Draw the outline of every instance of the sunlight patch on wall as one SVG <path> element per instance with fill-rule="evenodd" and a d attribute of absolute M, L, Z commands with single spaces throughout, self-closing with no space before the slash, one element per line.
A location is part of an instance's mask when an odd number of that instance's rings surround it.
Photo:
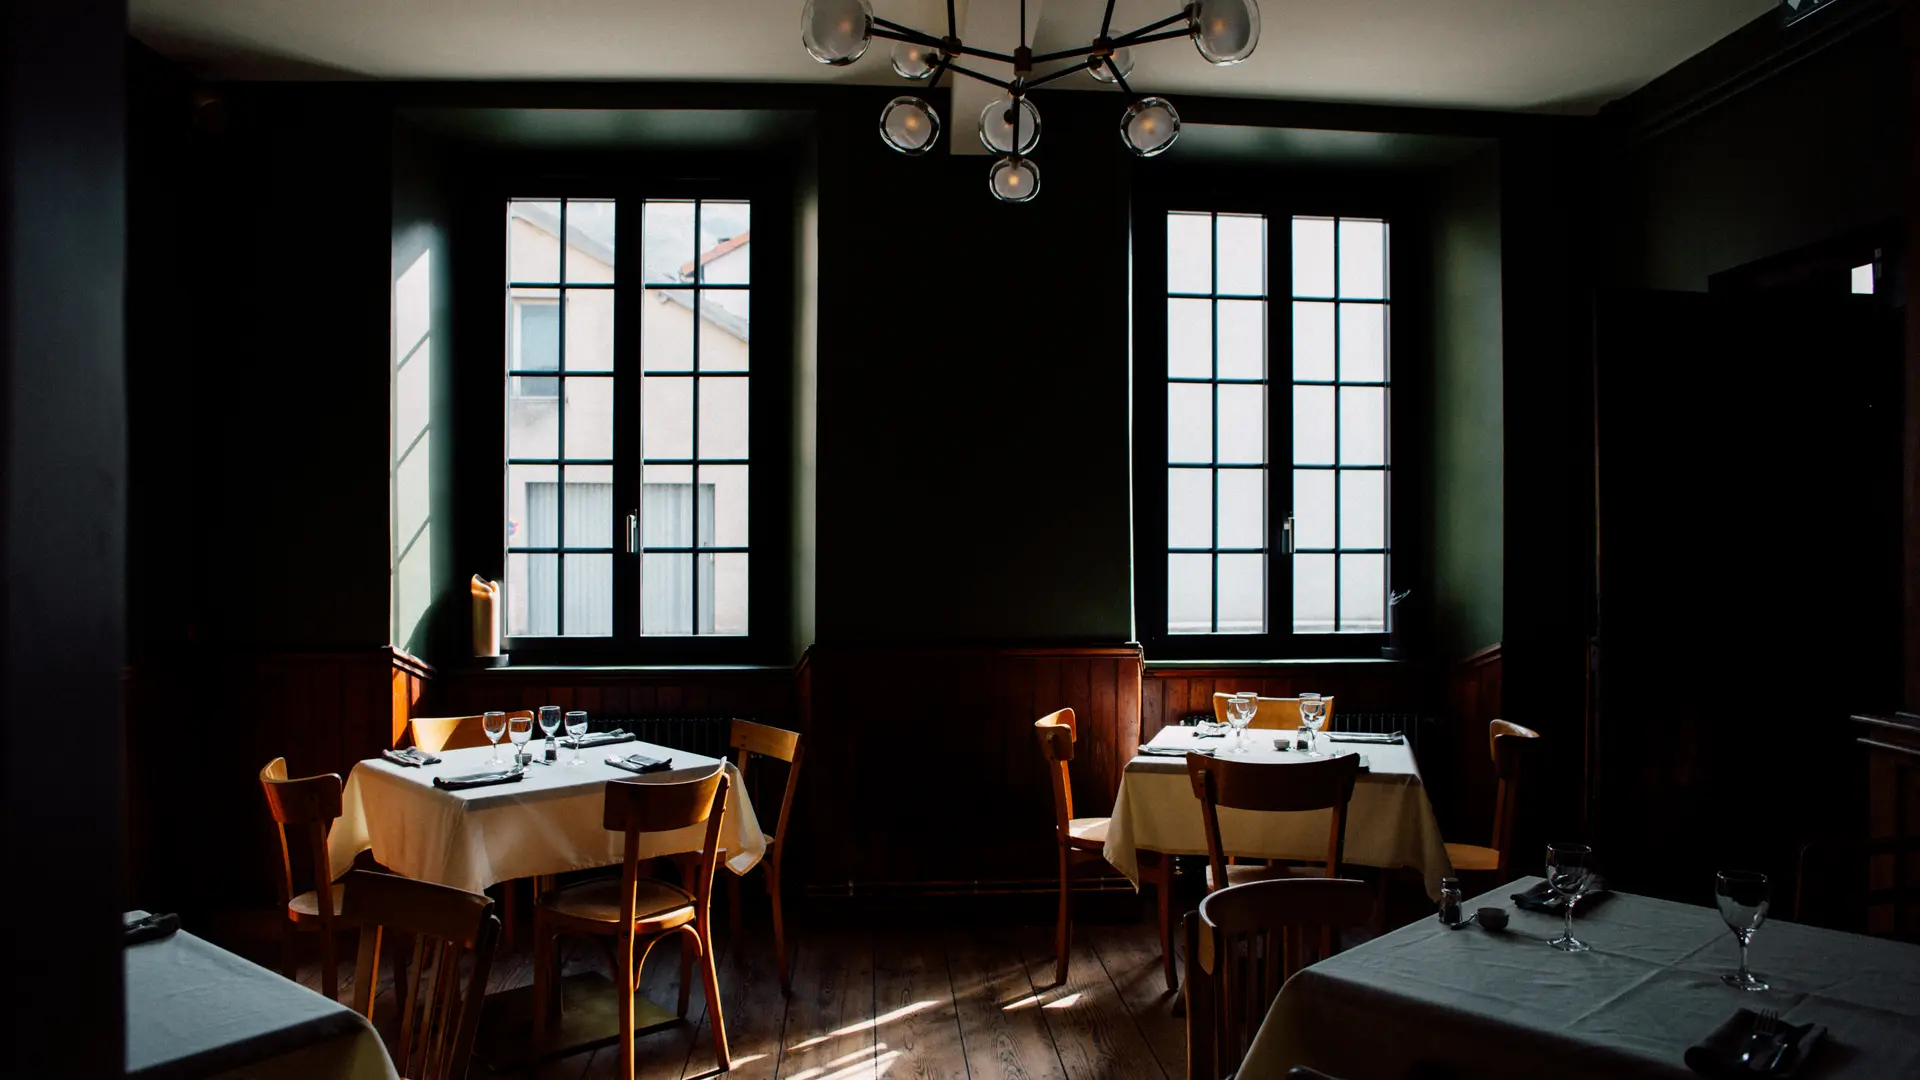
<path fill-rule="evenodd" d="M 391 521 L 393 642 L 403 646 L 413 637 L 430 604 L 432 591 L 429 483 L 431 460 L 429 421 L 431 389 L 431 250 L 422 252 L 394 281 L 392 300 L 391 437 Z"/>

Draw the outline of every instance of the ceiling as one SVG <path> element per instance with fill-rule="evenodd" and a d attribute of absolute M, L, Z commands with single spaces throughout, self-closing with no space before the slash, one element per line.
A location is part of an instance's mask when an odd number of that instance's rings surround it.
<path fill-rule="evenodd" d="M 901 83 L 888 68 L 888 42 L 877 41 L 864 59 L 845 69 L 814 64 L 799 44 L 801 0 L 190 0 L 130 0 L 134 35 L 208 78 L 563 79 L 707 79 L 731 81 Z M 1775 6 L 1777 0 L 1262 0 L 1262 39 L 1254 57 L 1234 68 L 1213 68 L 1181 39 L 1141 48 L 1131 83 L 1140 91 L 1582 113 L 1631 91 Z M 1028 19 L 1037 52 L 1085 43 L 1098 28 L 1104 0 L 1028 0 Z M 962 37 L 984 47 L 1011 45 L 1018 28 L 1018 0 L 960 0 Z M 945 20 L 939 0 L 873 0 L 878 15 L 930 30 Z M 1116 0 L 1115 27 L 1133 28 L 1178 10 L 1180 0 Z M 1060 85 L 1097 88 L 1078 74 Z"/>

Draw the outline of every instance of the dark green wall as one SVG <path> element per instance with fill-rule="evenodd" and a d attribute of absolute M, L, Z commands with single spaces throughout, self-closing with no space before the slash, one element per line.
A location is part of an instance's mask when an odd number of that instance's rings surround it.
<path fill-rule="evenodd" d="M 1437 656 L 1458 657 L 1501 640 L 1503 623 L 1505 472 L 1504 468 L 1503 319 L 1499 150 L 1492 146 L 1439 176 L 1430 218 L 1431 314 L 1431 518 L 1426 528 L 1431 560 L 1433 642 Z"/>

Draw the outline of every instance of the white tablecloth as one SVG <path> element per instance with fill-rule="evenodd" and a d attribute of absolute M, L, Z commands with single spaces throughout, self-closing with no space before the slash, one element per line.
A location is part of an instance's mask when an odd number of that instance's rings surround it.
<path fill-rule="evenodd" d="M 1414 868 L 1422 873 L 1429 895 L 1438 898 L 1440 880 L 1452 870 L 1410 746 L 1328 742 L 1324 733 L 1317 742 L 1321 752 L 1357 752 L 1366 758 L 1371 769 L 1360 774 L 1349 805 L 1344 854 L 1346 863 L 1383 868 Z M 1137 849 L 1179 855 L 1206 854 L 1207 848 L 1201 805 L 1193 793 L 1183 757 L 1137 756 L 1125 767 L 1104 850 L 1105 858 L 1138 886 Z M 1223 808 L 1220 813 L 1222 841 L 1229 855 L 1259 859 L 1324 860 L 1330 812 L 1264 813 Z M 1299 761 L 1302 755 L 1274 750 L 1275 737 L 1292 737 L 1292 731 L 1248 730 L 1250 750 L 1233 755 L 1244 760 Z M 1197 729 L 1169 725 L 1154 736 L 1151 746 L 1223 748 L 1226 739 L 1196 739 Z"/>
<path fill-rule="evenodd" d="M 344 787 L 342 816 L 333 824 L 328 839 L 331 869 L 336 878 L 350 869 L 356 853 L 370 848 L 379 863 L 407 877 L 478 891 L 498 882 L 618 864 L 623 856 L 623 835 L 603 828 L 604 786 L 610 780 L 673 781 L 708 773 L 720 760 L 642 742 L 626 742 L 582 750 L 587 766 L 568 767 L 571 751 L 562 748 L 559 765 L 530 765 L 524 779 L 515 783 L 451 791 L 433 787 L 433 777 L 474 774 L 490 769 L 490 747 L 441 751 L 441 763 L 412 769 L 377 758 L 356 763 Z M 765 852 L 765 838 L 737 769 L 729 762 L 730 794 L 721 833 L 733 872 L 745 874 Z M 700 849 L 705 840 L 705 825 L 643 837 L 642 858 Z M 672 758 L 672 770 L 640 776 L 605 764 L 606 757 L 635 754 Z"/>
<path fill-rule="evenodd" d="M 1561 918 L 1514 909 L 1507 897 L 1539 881 L 1529 877 L 1468 903 L 1468 909 L 1499 905 L 1513 916 L 1508 933 L 1447 929 L 1430 917 L 1303 970 L 1286 984 L 1253 1042 L 1241 1076 L 1281 1076 L 1296 1063 L 1344 1076 L 1399 1076 L 1417 1062 L 1440 1066 L 1446 1074 L 1484 1078 L 1691 1077 L 1682 1055 L 1741 1007 L 1777 1010 L 1786 1022 L 1827 1024 L 1828 1037 L 1801 1077 L 1920 1077 L 1920 947 L 1780 922 L 1767 922 L 1755 936 L 1751 968 L 1773 986 L 1768 992 L 1748 993 L 1725 987 L 1718 976 L 1737 967 L 1737 945 L 1716 910 L 1625 894 L 1611 897 L 1576 918 L 1576 935 L 1594 947 L 1588 954 L 1565 954 L 1544 944 L 1561 928 Z M 1702 900 L 1712 900 L 1711 868 L 1703 870 Z"/>
<path fill-rule="evenodd" d="M 124 949 L 127 1075 L 142 1078 L 269 1077 L 293 1080 L 394 1080 L 396 1072 L 378 1035 L 361 1015 L 271 971 L 183 931 Z M 146 913 L 131 912 L 129 921 Z"/>

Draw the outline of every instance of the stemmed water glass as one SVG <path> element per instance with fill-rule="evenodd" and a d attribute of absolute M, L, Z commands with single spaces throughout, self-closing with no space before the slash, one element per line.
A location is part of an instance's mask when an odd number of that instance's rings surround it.
<path fill-rule="evenodd" d="M 507 732 L 507 717 L 503 711 L 488 711 L 482 715 L 482 728 L 492 747 L 490 762 L 498 764 L 498 744 Z"/>
<path fill-rule="evenodd" d="M 523 715 L 515 715 L 508 718 L 507 726 L 509 738 L 514 747 L 515 765 L 520 765 L 519 756 L 521 749 L 531 740 L 533 725 L 533 718 Z"/>
<path fill-rule="evenodd" d="M 1590 950 L 1590 945 L 1576 938 L 1573 933 L 1573 916 L 1576 903 L 1592 882 L 1592 848 L 1583 844 L 1550 844 L 1546 860 L 1547 878 L 1551 887 L 1562 899 L 1565 915 L 1565 929 L 1561 936 L 1548 942 L 1554 948 L 1569 952 L 1583 952 Z"/>
<path fill-rule="evenodd" d="M 1770 906 L 1770 885 L 1767 875 L 1748 871 L 1721 871 L 1716 874 L 1716 899 L 1721 916 L 1738 940 L 1740 949 L 1740 966 L 1737 972 L 1720 976 L 1725 984 L 1747 991 L 1764 991 L 1770 985 L 1750 972 L 1748 966 L 1748 950 L 1753 934 L 1765 920 Z"/>
<path fill-rule="evenodd" d="M 588 714 L 584 711 L 569 711 L 564 714 L 565 732 L 573 742 L 573 758 L 568 762 L 568 766 L 577 766 L 585 764 L 584 760 L 580 755 L 580 741 L 588 730 Z"/>
<path fill-rule="evenodd" d="M 1301 724 L 1306 731 L 1307 757 L 1317 758 L 1323 756 L 1315 750 L 1315 737 L 1325 720 L 1325 702 L 1321 695 L 1314 693 L 1303 693 L 1298 696 Z"/>
<path fill-rule="evenodd" d="M 544 736 L 549 739 L 553 739 L 560 729 L 562 721 L 560 708 L 556 706 L 544 705 L 538 708 L 537 712 L 538 724 Z"/>
<path fill-rule="evenodd" d="M 1244 732 L 1257 710 L 1257 696 L 1250 693 L 1242 692 L 1229 695 L 1227 715 L 1229 723 L 1233 730 L 1235 747 L 1241 747 L 1244 741 Z"/>

